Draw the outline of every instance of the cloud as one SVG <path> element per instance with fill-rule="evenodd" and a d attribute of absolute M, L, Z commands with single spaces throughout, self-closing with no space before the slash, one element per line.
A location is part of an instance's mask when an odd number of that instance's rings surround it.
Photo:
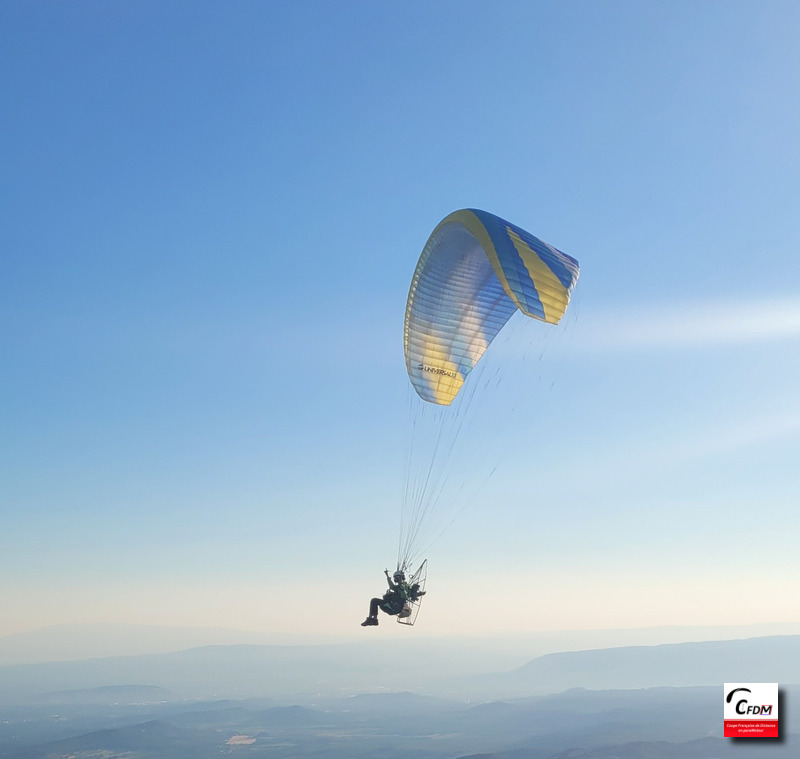
<path fill-rule="evenodd" d="M 706 426 L 690 425 L 662 440 L 643 439 L 639 437 L 618 438 L 601 452 L 588 451 L 580 459 L 580 469 L 582 478 L 598 487 L 603 484 L 646 480 L 654 474 L 666 471 L 676 473 L 678 468 L 716 457 L 724 457 L 736 451 L 777 443 L 794 446 L 800 433 L 800 412 L 795 411 L 788 413 L 776 413 L 715 425 L 712 429 Z M 573 459 L 569 466 L 574 469 L 576 463 Z M 569 477 L 568 469 L 561 476 Z"/>
<path fill-rule="evenodd" d="M 650 307 L 634 307 L 601 313 L 583 320 L 574 327 L 573 347 L 585 350 L 620 351 L 658 350 L 733 345 L 800 338 L 800 297 L 772 299 L 755 299 L 747 301 L 686 301 Z"/>
<path fill-rule="evenodd" d="M 800 431 L 800 412 L 763 417 L 762 416 L 701 434 L 694 433 L 690 438 L 681 441 L 677 444 L 673 443 L 666 449 L 658 452 L 660 460 L 670 460 L 674 462 L 687 461 L 752 446 L 756 446 L 783 439 L 795 437 Z"/>

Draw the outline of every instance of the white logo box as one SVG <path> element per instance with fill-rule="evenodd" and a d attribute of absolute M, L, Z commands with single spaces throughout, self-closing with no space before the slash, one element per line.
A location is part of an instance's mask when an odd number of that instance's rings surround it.
<path fill-rule="evenodd" d="M 778 729 L 779 690 L 777 683 L 725 683 L 723 693 L 724 736 L 729 737 L 778 738 Z"/>

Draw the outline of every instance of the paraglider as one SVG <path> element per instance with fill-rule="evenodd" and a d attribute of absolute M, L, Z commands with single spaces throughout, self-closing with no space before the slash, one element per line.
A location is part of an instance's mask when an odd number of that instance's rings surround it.
<path fill-rule="evenodd" d="M 502 328 L 516 312 L 549 325 L 557 325 L 565 313 L 580 272 L 577 260 L 502 218 L 478 209 L 462 209 L 449 214 L 433 230 L 420 256 L 410 285 L 404 321 L 404 349 L 406 370 L 416 396 L 424 402 L 415 416 L 412 435 L 429 436 L 427 441 L 412 440 L 401 517 L 401 526 L 396 577 L 410 571 L 430 543 L 422 528 L 438 504 L 452 463 L 448 459 L 462 426 L 465 407 L 469 406 L 474 390 L 465 399 L 461 392 L 468 378 Z M 402 612 L 405 602 L 400 589 L 398 598 L 373 599 L 365 626 L 376 625 L 379 608 L 403 621 Z M 413 458 L 430 442 L 430 452 L 412 483 Z M 431 432 L 421 432 L 415 421 L 427 416 L 435 424 Z M 454 419 L 458 420 L 449 444 L 442 430 Z M 405 624 L 413 624 L 418 609 L 411 600 L 411 621 Z M 416 570 L 424 575 L 426 561 Z M 394 588 L 386 573 L 392 594 Z M 437 459 L 445 462 L 437 467 Z"/>
<path fill-rule="evenodd" d="M 426 593 L 424 589 L 427 562 L 424 562 L 408 581 L 404 572 L 400 569 L 396 570 L 390 579 L 388 568 L 385 573 L 389 589 L 382 598 L 373 598 L 370 602 L 369 615 L 361 626 L 378 626 L 378 609 L 391 616 L 397 616 L 397 621 L 402 624 L 413 625 L 417 615 L 422 597 Z"/>

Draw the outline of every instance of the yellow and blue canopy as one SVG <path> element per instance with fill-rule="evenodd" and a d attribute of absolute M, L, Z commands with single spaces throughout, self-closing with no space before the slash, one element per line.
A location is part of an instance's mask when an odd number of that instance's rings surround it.
<path fill-rule="evenodd" d="M 465 209 L 450 213 L 433 231 L 422 252 L 412 280 L 407 303 L 404 334 L 406 365 L 412 385 L 423 400 L 448 406 L 457 395 L 469 373 L 480 359 L 493 339 L 517 309 L 528 316 L 550 324 L 557 324 L 565 312 L 579 275 L 579 266 L 577 261 L 522 229 L 490 213 L 475 209 Z"/>

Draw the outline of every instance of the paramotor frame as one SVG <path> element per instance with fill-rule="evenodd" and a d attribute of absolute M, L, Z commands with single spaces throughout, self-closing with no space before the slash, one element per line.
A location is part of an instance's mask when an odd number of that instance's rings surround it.
<path fill-rule="evenodd" d="M 410 626 L 414 626 L 421 604 L 422 598 L 421 596 L 412 601 L 410 600 L 406 601 L 404 608 L 397 617 L 398 623 Z M 426 558 L 413 574 L 408 582 L 409 586 L 413 587 L 418 584 L 418 591 L 424 594 L 427 575 L 427 560 Z"/>

